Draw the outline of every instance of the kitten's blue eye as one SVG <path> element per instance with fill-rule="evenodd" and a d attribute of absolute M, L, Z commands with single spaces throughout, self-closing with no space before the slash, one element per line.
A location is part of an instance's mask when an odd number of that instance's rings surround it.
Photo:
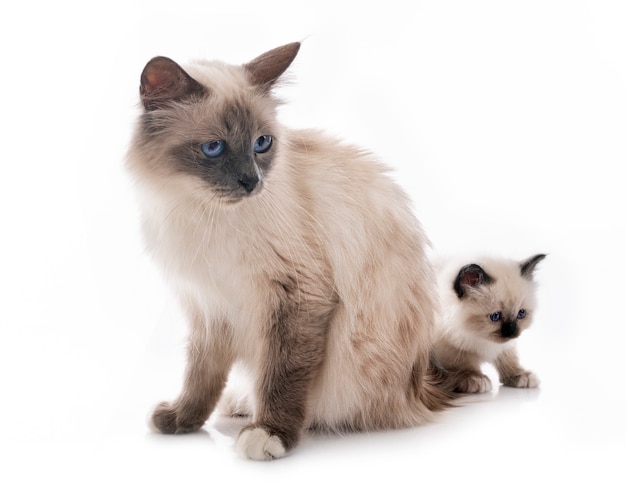
<path fill-rule="evenodd" d="M 273 141 L 271 135 L 263 135 L 256 139 L 254 143 L 254 151 L 259 154 L 267 152 L 271 146 Z"/>
<path fill-rule="evenodd" d="M 522 318 L 526 317 L 526 310 L 524 309 L 519 310 L 517 318 L 518 319 L 524 319 Z"/>
<path fill-rule="evenodd" d="M 201 149 L 204 155 L 210 158 L 215 158 L 219 156 L 223 153 L 226 143 L 222 140 L 212 140 L 214 141 L 209 141 L 201 144 Z"/>
<path fill-rule="evenodd" d="M 491 314 L 490 313 L 489 317 L 491 321 L 496 322 L 500 320 L 501 318 L 501 314 L 500 312 L 496 312 Z"/>

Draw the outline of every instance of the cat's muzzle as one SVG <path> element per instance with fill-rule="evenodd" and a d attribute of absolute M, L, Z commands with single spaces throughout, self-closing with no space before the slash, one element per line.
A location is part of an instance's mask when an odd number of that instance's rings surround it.
<path fill-rule="evenodd" d="M 256 174 L 254 175 L 241 174 L 238 179 L 239 184 L 246 192 L 248 194 L 252 193 L 257 186 L 260 182 L 260 178 Z"/>

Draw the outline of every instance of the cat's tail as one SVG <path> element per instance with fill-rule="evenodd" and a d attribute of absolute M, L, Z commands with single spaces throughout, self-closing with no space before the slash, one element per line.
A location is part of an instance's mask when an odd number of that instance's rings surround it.
<path fill-rule="evenodd" d="M 457 396 L 450 387 L 450 382 L 444 370 L 431 360 L 425 374 L 422 370 L 414 369 L 414 389 L 420 402 L 424 404 L 429 411 L 436 412 L 441 411 L 456 406 L 453 401 Z"/>
<path fill-rule="evenodd" d="M 449 370 L 445 368 L 431 355 L 426 381 L 430 382 L 435 388 L 437 391 L 442 393 L 449 397 L 451 402 L 457 398 L 458 398 L 464 395 L 457 391 L 457 384 L 467 376 L 471 375 L 472 371 L 458 370 Z M 452 406 L 457 406 L 453 404 Z"/>

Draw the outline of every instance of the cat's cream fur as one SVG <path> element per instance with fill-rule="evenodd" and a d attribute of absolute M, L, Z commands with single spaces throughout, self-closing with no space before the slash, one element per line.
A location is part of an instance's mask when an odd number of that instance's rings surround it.
<path fill-rule="evenodd" d="M 130 150 L 127 165 L 136 178 L 148 248 L 178 295 L 190 321 L 190 339 L 185 386 L 177 401 L 161 404 L 153 415 L 153 426 L 167 433 L 194 431 L 203 425 L 221 396 L 229 370 L 237 362 L 253 376 L 252 424 L 243 430 L 236 446 L 243 456 L 259 460 L 281 456 L 294 446 L 305 428 L 362 430 L 411 426 L 422 423 L 447 404 L 448 396 L 429 381 L 428 364 L 438 300 L 433 271 L 424 251 L 428 241 L 404 193 L 386 174 L 388 169 L 369 153 L 341 142 L 318 131 L 287 129 L 276 122 L 277 101 L 268 90 L 296 54 L 296 44 L 266 53 L 243 67 L 202 61 L 184 69 L 192 79 L 146 67 L 142 88 L 145 108 Z M 175 147 L 195 147 L 195 143 L 245 132 L 272 134 L 274 141 L 271 166 L 258 172 L 259 184 L 250 195 L 236 200 L 223 199 L 194 174 L 195 168 L 180 165 Z M 245 130 L 219 125 L 224 113 L 236 109 L 245 114 Z"/>
<path fill-rule="evenodd" d="M 442 259 L 438 262 L 437 269 L 443 316 L 438 321 L 435 337 L 434 355 L 436 363 L 446 374 L 445 387 L 460 393 L 483 393 L 493 389 L 490 380 L 481 370 L 481 365 L 486 362 L 495 365 L 501 382 L 508 386 L 527 388 L 537 387 L 540 381 L 535 374 L 520 367 L 515 340 L 532 324 L 536 307 L 536 285 L 533 276 L 536 264 L 546 255 L 536 255 L 522 262 L 504 258 L 486 257 L 473 259 L 471 265 L 456 259 Z M 496 323 L 489 317 L 497 312 L 500 317 Z M 519 311 L 523 311 L 523 317 L 518 317 Z"/>

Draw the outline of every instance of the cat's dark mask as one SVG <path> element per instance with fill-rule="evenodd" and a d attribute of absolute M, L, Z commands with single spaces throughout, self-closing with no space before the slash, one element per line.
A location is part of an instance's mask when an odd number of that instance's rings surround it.
<path fill-rule="evenodd" d="M 271 50 L 238 68 L 255 93 L 256 98 L 245 95 L 246 90 L 242 89 L 240 95 L 223 98 L 195 79 L 173 60 L 165 57 L 155 57 L 147 63 L 140 77 L 140 95 L 144 110 L 143 127 L 148 143 L 169 145 L 163 149 L 170 155 L 171 170 L 184 172 L 202 179 L 221 200 L 233 202 L 258 192 L 274 160 L 278 139 L 273 118 L 261 108 L 266 105 L 257 101 L 269 97 L 271 89 L 296 56 L 300 46 L 298 42 Z M 198 112 L 198 106 L 203 106 L 205 117 L 188 116 L 183 124 L 179 118 L 180 112 Z M 176 133 L 177 137 L 169 137 L 166 143 L 167 134 Z M 220 133 L 210 136 L 205 133 Z"/>

